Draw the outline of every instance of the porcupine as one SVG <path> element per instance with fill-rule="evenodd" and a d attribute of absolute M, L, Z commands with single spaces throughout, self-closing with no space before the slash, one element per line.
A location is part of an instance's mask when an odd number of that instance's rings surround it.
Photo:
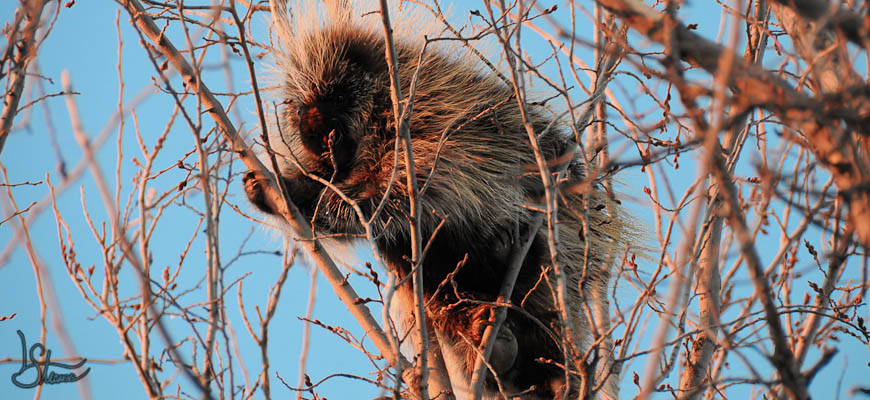
<path fill-rule="evenodd" d="M 406 94 L 416 68 L 420 64 L 410 128 L 417 179 L 425 190 L 417 197 L 421 205 L 420 226 L 424 243 L 429 245 L 423 264 L 423 286 L 428 305 L 426 313 L 446 361 L 456 398 L 466 398 L 478 346 L 490 318 L 491 307 L 480 303 L 495 301 L 510 259 L 514 233 L 528 231 L 537 212 L 529 204 L 542 202 L 544 187 L 512 88 L 474 62 L 464 51 L 431 48 L 420 58 L 423 42 L 420 26 L 401 14 L 393 26 L 402 89 Z M 279 160 L 281 179 L 289 197 L 320 235 L 343 235 L 349 242 L 365 233 L 354 209 L 335 192 L 305 175 L 318 175 L 355 201 L 367 218 L 373 214 L 389 189 L 388 199 L 372 223 L 378 249 L 388 267 L 402 277 L 410 273 L 409 203 L 402 159 L 396 156 L 396 129 L 390 94 L 389 70 L 385 58 L 385 43 L 376 13 L 333 6 L 327 17 L 310 5 L 295 9 L 292 24 L 286 11 L 273 12 L 278 42 L 273 53 L 282 100 L 278 126 L 271 128 L 271 145 Z M 496 340 L 490 362 L 506 392 L 523 393 L 522 398 L 564 398 L 566 362 L 546 226 L 538 231 L 520 269 L 505 322 Z M 610 251 L 613 233 L 621 229 L 604 208 L 604 195 L 561 192 L 558 216 L 559 242 L 555 261 L 566 271 L 570 324 L 582 352 L 590 346 L 592 334 L 586 310 L 591 309 L 600 331 L 609 318 L 606 294 L 610 274 L 602 253 Z M 563 177 L 559 187 L 577 186 L 583 179 L 583 168 L 574 155 L 576 146 L 561 124 L 537 105 L 527 104 L 527 117 L 538 136 L 541 153 Z M 397 291 L 400 324 L 408 328 L 414 322 L 410 280 Z M 255 173 L 245 175 L 245 189 L 251 202 L 266 214 L 275 214 L 265 200 Z M 598 388 L 599 398 L 616 398 L 616 376 L 608 376 Z M 496 386 L 491 374 L 486 381 L 486 396 L 495 396 Z M 391 179 L 398 160 L 398 179 Z"/>

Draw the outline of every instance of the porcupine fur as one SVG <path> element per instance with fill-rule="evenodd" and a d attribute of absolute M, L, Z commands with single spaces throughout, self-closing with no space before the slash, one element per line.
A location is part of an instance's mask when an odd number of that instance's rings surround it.
<path fill-rule="evenodd" d="M 484 69 L 458 46 L 447 49 L 430 46 L 422 58 L 410 126 L 417 180 L 425 190 L 418 198 L 421 204 L 420 226 L 424 244 L 432 240 L 423 265 L 423 288 L 429 304 L 426 316 L 445 358 L 456 398 L 466 398 L 476 351 L 463 337 L 477 346 L 490 319 L 490 307 L 466 300 L 495 301 L 510 259 L 512 231 L 527 232 L 536 212 L 526 205 L 542 203 L 543 185 L 512 88 Z M 373 223 L 377 247 L 388 267 L 402 277 L 410 272 L 409 204 L 402 157 L 396 157 L 396 133 L 383 35 L 376 4 L 332 8 L 327 11 L 309 4 L 274 13 L 273 33 L 279 41 L 273 52 L 280 97 L 279 124 L 270 130 L 272 147 L 278 156 L 281 177 L 289 196 L 319 235 L 343 235 L 349 242 L 365 233 L 354 211 L 337 193 L 306 177 L 299 167 L 328 181 L 358 204 L 366 218 L 372 215 L 388 189 L 389 199 Z M 528 399 L 563 398 L 565 378 L 562 339 L 545 225 L 538 231 L 521 269 L 510 301 L 523 311 L 509 310 L 492 355 L 492 363 L 505 390 Z M 606 327 L 609 316 L 606 294 L 610 274 L 603 255 L 614 252 L 613 240 L 622 227 L 604 206 L 606 195 L 561 193 L 558 217 L 559 240 L 556 262 L 566 270 L 570 322 L 581 352 L 590 346 L 592 332 L 583 304 L 588 304 L 596 323 Z M 574 158 L 575 145 L 559 123 L 537 106 L 527 105 L 529 119 L 539 137 L 540 148 L 554 171 L 567 170 L 561 188 L 582 182 L 582 166 Z M 407 92 L 422 49 L 424 28 L 420 17 L 406 12 L 395 17 L 393 27 L 403 93 Z M 398 325 L 413 329 L 413 304 L 410 280 L 397 291 Z M 250 172 L 245 178 L 245 188 L 252 203 L 266 213 L 275 214 L 265 202 L 258 181 Z M 616 377 L 610 377 L 598 392 L 600 398 L 616 398 Z M 498 398 L 493 377 L 487 377 L 485 398 Z M 437 290 L 449 273 L 453 280 Z M 590 234 L 583 229 L 584 209 Z M 433 231 L 443 221 L 443 226 L 432 239 Z M 391 181 L 398 160 L 398 176 Z"/>

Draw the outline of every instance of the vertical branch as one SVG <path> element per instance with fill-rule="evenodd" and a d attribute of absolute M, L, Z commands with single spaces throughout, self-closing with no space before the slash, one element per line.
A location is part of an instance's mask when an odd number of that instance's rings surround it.
<path fill-rule="evenodd" d="M 605 173 L 601 180 L 607 195 L 613 200 L 616 196 L 613 190 L 613 183 L 608 170 L 612 164 L 610 153 L 607 128 L 609 122 L 607 111 L 608 102 L 604 101 L 605 93 L 609 90 L 607 86 L 621 60 L 623 53 L 616 43 L 616 38 L 603 35 L 600 29 L 594 29 L 596 48 L 595 58 L 596 62 L 595 78 L 588 108 L 575 123 L 577 127 L 589 124 L 594 133 L 593 150 L 598 151 L 594 156 L 598 158 L 598 164 L 588 172 L 586 179 L 591 179 Z M 591 321 L 593 338 L 598 344 L 596 348 L 598 358 L 595 385 L 602 388 L 604 392 L 618 393 L 621 365 L 614 362 L 613 354 L 614 350 L 609 302 L 607 298 L 607 284 L 600 288 L 592 288 L 592 309 L 594 313 L 588 317 Z M 595 23 L 603 26 L 616 27 L 611 14 L 602 7 L 596 4 L 595 9 Z M 587 232 L 591 231 L 588 215 L 590 206 L 588 197 L 583 197 L 583 229 Z M 591 244 L 587 240 L 584 251 L 584 273 L 589 270 L 588 265 L 591 259 L 595 255 L 591 254 Z M 609 272 L 617 256 L 608 251 L 603 258 L 602 264 Z M 614 219 L 618 219 L 617 214 L 623 211 L 608 202 L 608 212 Z M 619 28 L 619 37 L 625 38 L 625 28 Z M 596 122 L 588 121 L 594 116 Z M 618 103 L 613 107 L 619 107 Z"/>
<path fill-rule="evenodd" d="M 720 249 L 723 221 L 719 192 L 722 184 L 731 184 L 713 180 L 708 190 L 709 195 L 704 226 L 708 227 L 701 239 L 701 251 L 698 258 L 696 281 L 699 311 L 698 334 L 693 340 L 693 345 L 686 356 L 686 366 L 680 378 L 679 388 L 681 399 L 697 399 L 704 391 L 703 380 L 707 373 L 715 349 L 719 329 L 721 277 L 719 263 Z M 750 21 L 746 25 L 750 35 L 745 55 L 747 62 L 760 65 L 766 42 L 766 32 L 760 27 Z M 733 50 L 723 55 L 721 71 L 716 76 L 718 83 L 716 95 L 715 124 L 707 133 L 708 137 L 716 135 L 719 129 L 724 99 L 724 87 L 731 64 L 729 58 L 733 54 Z M 731 153 L 727 164 L 733 166 L 739 156 L 739 146 L 736 142 L 741 130 L 750 128 L 746 125 L 747 113 L 740 114 L 731 109 L 731 113 L 738 121 L 732 128 L 727 130 L 723 140 L 726 144 L 725 151 Z M 755 18 L 766 22 L 767 9 L 765 0 L 756 0 L 755 5 Z M 737 24 L 740 19 L 734 18 L 735 23 L 729 43 L 737 43 Z M 753 8 L 751 0 L 746 9 Z"/>
<path fill-rule="evenodd" d="M 299 367 L 299 379 L 298 387 L 302 388 L 307 386 L 306 382 L 307 378 L 306 369 L 307 360 L 310 342 L 311 321 L 313 317 L 313 311 L 316 298 L 317 276 L 317 269 L 310 271 L 311 276 L 308 293 L 308 303 L 306 309 L 305 320 L 303 323 L 303 334 L 300 352 Z M 303 391 L 297 391 L 297 400 L 303 400 Z"/>
<path fill-rule="evenodd" d="M 543 222 L 543 214 L 537 214 L 535 218 L 529 225 L 527 232 L 527 237 L 518 237 L 516 232 L 509 265 L 503 278 L 502 284 L 495 302 L 497 304 L 509 304 L 518 275 L 527 254 Z M 494 322 L 487 326 L 482 336 L 481 343 L 482 350 L 475 359 L 472 378 L 472 391 L 474 400 L 479 400 L 482 395 L 487 370 L 487 364 L 492 353 L 498 333 L 507 316 L 507 307 L 497 307 L 495 313 Z"/>
<path fill-rule="evenodd" d="M 40 343 L 46 343 L 47 332 L 46 317 L 46 294 L 43 286 L 43 282 L 50 278 L 42 276 L 46 271 L 38 259 L 29 230 L 19 207 L 12 194 L 12 189 L 5 166 L 0 163 L 0 169 L 3 175 L 3 180 L 6 184 L 7 198 L 12 208 L 10 215 L 16 216 L 21 226 L 26 252 L 33 269 L 39 303 L 40 317 Z M 43 385 L 39 384 L 36 389 L 34 399 L 38 400 L 41 395 Z M 45 362 L 49 352 L 43 352 L 41 361 Z"/>
<path fill-rule="evenodd" d="M 425 318 L 425 302 L 423 290 L 422 237 L 420 230 L 420 205 L 418 199 L 418 186 L 411 139 L 410 134 L 410 119 L 412 114 L 414 97 L 413 88 L 406 102 L 403 95 L 399 78 L 399 61 L 393 38 L 387 1 L 380 0 L 380 10 L 384 31 L 384 38 L 386 43 L 385 56 L 389 68 L 390 84 L 390 93 L 397 132 L 397 137 L 403 149 L 410 214 L 408 219 L 411 237 L 411 266 L 416 328 L 417 335 L 416 339 L 418 352 L 417 367 L 417 386 L 421 400 L 429 400 L 429 373 L 428 360 L 429 352 L 428 325 Z"/>
<path fill-rule="evenodd" d="M 774 351 L 770 359 L 780 376 L 786 391 L 793 399 L 804 400 L 809 398 L 805 379 L 801 374 L 795 357 L 787 342 L 774 300 L 775 299 L 764 272 L 761 267 L 760 260 L 750 232 L 747 226 L 737 198 L 737 192 L 731 180 L 725 161 L 721 155 L 721 147 L 713 140 L 714 144 L 707 147 L 706 161 L 709 169 L 721 185 L 720 192 L 728 221 L 737 238 L 740 250 L 747 264 L 755 289 L 755 294 L 762 305 Z"/>
<path fill-rule="evenodd" d="M 560 323 L 558 330 L 562 338 L 562 357 L 566 361 L 565 372 L 565 384 L 560 395 L 565 396 L 578 388 L 572 388 L 572 372 L 571 363 L 577 359 L 574 355 L 581 354 L 577 346 L 580 342 L 579 332 L 574 332 L 572 311 L 575 307 L 569 297 L 567 272 L 565 266 L 560 264 L 559 247 L 559 197 L 555 179 L 563 173 L 553 173 L 538 141 L 538 134 L 533 127 L 528 114 L 525 82 L 520 70 L 521 66 L 522 51 L 520 36 L 529 11 L 521 0 L 511 6 L 517 8 L 515 24 L 511 24 L 506 17 L 511 15 L 505 1 L 498 1 L 497 5 L 501 14 L 497 16 L 492 7 L 496 0 L 484 2 L 496 37 L 500 44 L 511 75 L 510 85 L 512 86 L 520 112 L 521 120 L 527 134 L 535 159 L 537 170 L 540 175 L 544 193 L 547 228 L 547 247 L 555 281 L 555 295 Z M 581 367 L 580 396 L 586 395 L 594 385 L 586 372 L 586 368 Z"/>
<path fill-rule="evenodd" d="M 154 154 L 148 154 L 147 149 L 142 145 L 142 150 L 146 159 L 146 165 L 140 172 L 140 178 L 136 184 L 138 188 L 139 222 L 140 228 L 138 232 L 139 256 L 142 261 L 143 273 L 150 278 L 150 253 L 148 232 L 149 214 L 146 207 L 146 189 L 148 185 L 148 180 L 154 160 L 159 150 L 155 149 Z M 142 311 L 138 323 L 138 335 L 141 352 L 138 369 L 147 376 L 152 373 L 150 350 L 151 352 L 150 317 L 159 318 L 160 314 L 150 315 L 151 291 L 142 292 L 139 306 Z M 123 40 L 120 23 L 121 10 L 116 12 L 116 28 L 118 44 L 118 61 L 117 65 L 119 85 L 118 102 L 119 115 L 118 134 L 118 168 L 116 180 L 116 184 L 120 190 L 119 184 L 121 179 L 120 170 L 121 148 L 124 126 L 123 99 L 125 86 L 122 67 L 123 53 Z M 120 217 L 119 189 L 116 193 L 115 205 L 117 213 L 115 219 Z"/>
<path fill-rule="evenodd" d="M 699 318 L 698 327 L 700 331 L 693 341 L 693 346 L 687 357 L 687 363 L 680 380 L 680 397 L 687 399 L 694 399 L 704 391 L 701 383 L 707 372 L 708 367 L 715 349 L 720 311 L 720 297 L 721 279 L 718 262 L 722 229 L 722 218 L 715 215 L 717 201 L 714 197 L 708 205 L 707 212 L 711 219 L 706 222 L 709 227 L 702 239 L 702 251 L 698 260 L 698 270 L 696 274 L 696 288 L 699 299 Z"/>
<path fill-rule="evenodd" d="M 219 215 L 216 201 L 217 197 L 213 191 L 211 179 L 211 168 L 208 159 L 208 154 L 203 145 L 206 139 L 202 135 L 202 128 L 201 111 L 204 103 L 202 93 L 198 86 L 202 84 L 200 66 L 196 56 L 196 48 L 191 40 L 184 15 L 183 2 L 178 2 L 177 6 L 180 23 L 189 52 L 191 65 L 191 71 L 194 79 L 188 83 L 197 95 L 195 123 L 188 115 L 184 108 L 178 104 L 190 128 L 194 138 L 194 146 L 198 160 L 200 189 L 203 193 L 204 215 L 206 226 L 205 234 L 206 240 L 206 260 L 207 264 L 206 283 L 208 304 L 207 308 L 209 313 L 206 335 L 203 362 L 202 385 L 206 390 L 211 391 L 211 381 L 217 378 L 217 371 L 222 369 L 214 366 L 214 358 L 217 332 L 224 329 L 221 316 L 223 308 L 219 287 L 222 280 L 222 270 L 220 266 L 220 255 L 218 245 L 219 240 L 217 227 Z M 222 398 L 224 387 L 219 380 L 217 386 Z M 205 48 L 200 55 L 201 60 L 205 55 Z"/>
<path fill-rule="evenodd" d="M 263 364 L 262 375 L 261 377 L 265 399 L 270 399 L 270 385 L 268 349 L 268 326 L 275 313 L 282 288 L 295 259 L 296 253 L 295 249 L 290 255 L 285 255 L 282 272 L 275 284 L 270 289 L 270 295 L 267 305 L 267 309 L 265 319 L 260 315 L 260 336 L 259 343 Z"/>

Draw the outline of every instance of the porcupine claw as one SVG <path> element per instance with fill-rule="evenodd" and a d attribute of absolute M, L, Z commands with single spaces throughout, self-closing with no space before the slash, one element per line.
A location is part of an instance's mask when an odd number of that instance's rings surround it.
<path fill-rule="evenodd" d="M 265 178 L 254 171 L 247 171 L 243 177 L 244 189 L 247 196 L 250 202 L 262 211 L 268 213 L 273 213 L 267 203 L 263 191 L 261 180 Z"/>

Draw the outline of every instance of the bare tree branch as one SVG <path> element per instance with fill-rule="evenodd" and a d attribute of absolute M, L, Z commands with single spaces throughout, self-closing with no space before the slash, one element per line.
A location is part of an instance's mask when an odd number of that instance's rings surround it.
<path fill-rule="evenodd" d="M 7 34 L 7 54 L 2 55 L 3 60 L 12 63 L 8 72 L 6 91 L 3 99 L 4 107 L 0 117 L 0 152 L 2 152 L 4 145 L 12 127 L 13 120 L 19 111 L 18 107 L 24 86 L 28 66 L 31 60 L 36 56 L 37 50 L 36 32 L 41 20 L 42 13 L 49 0 L 29 0 L 22 3 L 22 7 L 16 10 L 15 22 Z M 19 26 L 23 20 L 24 26 Z"/>

